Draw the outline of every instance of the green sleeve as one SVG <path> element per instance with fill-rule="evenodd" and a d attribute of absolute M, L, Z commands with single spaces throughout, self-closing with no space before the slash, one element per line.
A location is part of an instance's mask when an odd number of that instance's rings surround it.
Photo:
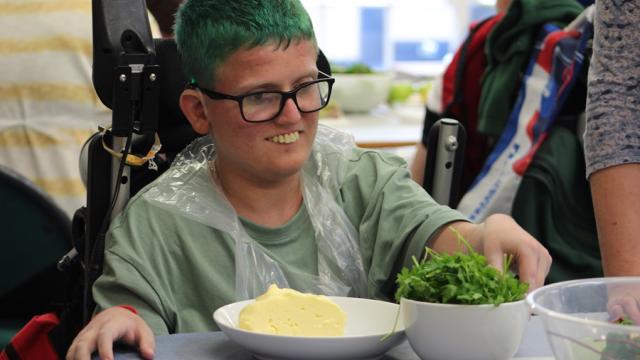
<path fill-rule="evenodd" d="M 94 285 L 93 293 L 99 310 L 111 306 L 125 304 L 134 306 L 155 334 L 214 331 L 217 327 L 211 316 L 214 310 L 235 300 L 235 261 L 234 254 L 235 244 L 233 239 L 210 227 L 181 215 L 170 209 L 160 207 L 143 197 L 138 196 L 131 200 L 124 212 L 113 221 L 105 246 L 104 272 Z"/>
<path fill-rule="evenodd" d="M 105 242 L 105 257 L 103 263 L 103 272 L 93 285 L 93 293 L 97 311 L 113 306 L 125 304 L 133 306 L 156 334 L 166 334 L 175 331 L 175 322 L 172 322 L 171 305 L 172 298 L 165 289 L 171 289 L 162 280 L 163 272 L 158 263 L 167 263 L 165 233 L 163 224 L 171 224 L 169 215 L 138 197 L 131 200 L 128 207 L 113 221 Z"/>
<path fill-rule="evenodd" d="M 159 314 L 163 313 L 160 298 L 154 289 L 136 267 L 123 258 L 112 252 L 106 252 L 105 257 L 103 273 L 96 281 L 93 288 L 93 295 L 96 302 L 96 311 L 101 311 L 111 306 L 124 305 L 130 305 L 134 307 L 156 335 L 168 334 L 169 330 L 164 320 Z"/>
<path fill-rule="evenodd" d="M 369 150 L 359 150 L 351 161 L 341 189 L 341 198 L 345 211 L 359 232 L 359 238 L 370 294 L 373 298 L 391 299 L 395 290 L 395 277 L 401 267 L 410 264 L 412 256 L 419 257 L 430 239 L 444 224 L 459 220 L 467 220 L 462 214 L 445 206 L 439 205 L 428 195 L 424 189 L 412 180 L 404 160 L 391 154 Z"/>

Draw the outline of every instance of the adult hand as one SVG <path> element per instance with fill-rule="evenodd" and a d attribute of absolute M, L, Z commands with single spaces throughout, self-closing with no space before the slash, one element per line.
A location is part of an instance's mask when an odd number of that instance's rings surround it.
<path fill-rule="evenodd" d="M 539 242 L 523 229 L 509 216 L 501 214 L 495 214 L 487 218 L 484 223 L 478 225 L 476 230 L 478 233 L 480 250 L 488 260 L 489 264 L 499 269 L 503 269 L 503 259 L 504 253 L 513 256 L 513 264 L 521 280 L 529 284 L 529 291 L 544 285 L 544 280 L 549 272 L 552 261 L 548 251 Z"/>
<path fill-rule="evenodd" d="M 90 359 L 93 352 L 97 350 L 101 360 L 111 360 L 114 358 L 113 353 L 113 343 L 118 340 L 133 346 L 137 346 L 142 357 L 146 359 L 152 359 L 154 355 L 155 339 L 152 331 L 142 318 L 127 309 L 120 307 L 111 307 L 97 314 L 75 338 L 66 355 L 66 360 L 81 360 Z"/>

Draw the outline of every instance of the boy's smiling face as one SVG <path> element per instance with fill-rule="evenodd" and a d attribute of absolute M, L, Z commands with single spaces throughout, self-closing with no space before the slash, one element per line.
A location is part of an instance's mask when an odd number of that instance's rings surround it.
<path fill-rule="evenodd" d="M 277 181 L 283 178 L 297 174 L 309 156 L 317 129 L 319 112 L 300 113 L 293 101 L 288 99 L 282 111 L 273 121 L 258 123 L 250 123 L 243 120 L 238 102 L 231 100 L 212 100 L 203 94 L 202 98 L 206 120 L 207 131 L 215 140 L 217 152 L 217 165 L 220 170 L 250 179 L 266 181 Z M 217 68 L 213 90 L 223 93 L 237 96 L 259 91 L 289 91 L 304 83 L 317 79 L 318 70 L 316 65 L 317 49 L 312 41 L 301 40 L 292 42 L 286 49 L 272 44 L 239 50 L 233 54 Z"/>

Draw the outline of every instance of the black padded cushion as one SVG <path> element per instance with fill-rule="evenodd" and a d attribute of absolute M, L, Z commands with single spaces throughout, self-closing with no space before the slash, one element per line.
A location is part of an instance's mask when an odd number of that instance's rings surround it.
<path fill-rule="evenodd" d="M 3 280 L 0 284 L 0 318 L 25 316 L 29 317 L 50 310 L 53 303 L 61 301 L 66 289 L 64 275 L 56 269 L 56 263 L 71 247 L 71 223 L 69 218 L 53 201 L 48 195 L 34 185 L 27 179 L 6 167 L 0 165 L 0 198 L 2 202 L 0 209 L 0 225 L 2 229 L 2 249 L 0 253 L 0 268 Z"/>
<path fill-rule="evenodd" d="M 190 124 L 183 114 L 179 107 L 179 97 L 185 86 L 187 81 L 183 73 L 175 41 L 172 39 L 155 39 L 156 43 L 157 61 L 161 68 L 159 106 L 158 133 L 161 139 L 163 146 L 163 151 L 169 154 L 175 154 L 181 150 L 194 139 L 199 136 L 192 128 Z"/>

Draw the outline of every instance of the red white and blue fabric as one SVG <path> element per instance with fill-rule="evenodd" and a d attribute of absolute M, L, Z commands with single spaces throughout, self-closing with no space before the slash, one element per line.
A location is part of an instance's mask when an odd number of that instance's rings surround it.
<path fill-rule="evenodd" d="M 497 143 L 471 187 L 459 202 L 458 209 L 472 221 L 481 221 L 491 214 L 498 213 L 510 214 L 514 198 L 523 175 L 540 145 L 542 144 L 562 107 L 583 65 L 585 44 L 591 35 L 591 23 L 585 22 L 580 29 L 566 31 L 552 24 L 543 26 L 528 66 L 513 110 Z"/>

